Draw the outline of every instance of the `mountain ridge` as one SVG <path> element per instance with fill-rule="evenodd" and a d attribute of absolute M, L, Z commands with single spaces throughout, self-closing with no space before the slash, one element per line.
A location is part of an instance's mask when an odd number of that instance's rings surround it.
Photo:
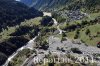
<path fill-rule="evenodd" d="M 27 5 L 32 7 L 32 6 L 37 9 L 42 10 L 46 10 L 44 11 L 48 10 L 46 11 L 51 10 L 60 9 L 58 8 L 62 7 L 60 8 L 65 7 L 68 9 L 66 10 L 79 9 L 92 10 L 96 11 L 94 10 L 100 10 L 99 6 L 100 8 L 100 3 L 99 5 L 100 1 L 98 0 L 62 0 L 64 1 L 60 0 L 28 0 L 30 1 L 26 0 L 21 0 L 19 1 Z M 31 2 L 31 4 L 28 3 Z"/>

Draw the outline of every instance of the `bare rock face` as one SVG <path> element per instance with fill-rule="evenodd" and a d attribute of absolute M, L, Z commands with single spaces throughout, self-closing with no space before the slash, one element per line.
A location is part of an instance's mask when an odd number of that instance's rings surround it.
<path fill-rule="evenodd" d="M 75 44 L 81 44 L 82 43 L 81 40 L 77 39 L 76 40 L 72 40 L 72 43 Z"/>

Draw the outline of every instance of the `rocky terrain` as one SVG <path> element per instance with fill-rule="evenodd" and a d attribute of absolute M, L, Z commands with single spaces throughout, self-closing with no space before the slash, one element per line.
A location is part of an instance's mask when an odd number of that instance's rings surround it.
<path fill-rule="evenodd" d="M 65 58 L 70 59 L 71 64 L 72 63 L 76 63 L 77 62 L 81 65 L 86 64 L 84 65 L 88 65 L 88 63 L 96 63 L 97 65 L 98 66 L 100 65 L 100 58 L 99 54 L 100 56 L 99 52 L 100 54 L 100 49 L 96 47 L 86 45 L 86 44 L 81 42 L 80 40 L 76 39 L 77 40 L 72 40 L 66 37 L 65 40 L 61 40 L 60 38 L 55 35 L 51 36 L 49 36 L 47 40 L 49 44 L 49 46 L 47 50 L 42 49 L 38 48 L 35 48 L 35 44 L 37 43 L 34 43 L 34 39 L 30 40 L 27 45 L 21 48 L 17 52 L 21 51 L 26 48 L 28 48 L 32 50 L 33 50 L 33 48 L 35 49 L 35 53 L 31 54 L 23 63 L 23 64 L 20 65 L 23 66 L 29 66 L 39 63 L 41 63 L 41 60 L 43 65 L 44 61 L 43 58 L 44 59 L 48 59 L 49 56 L 47 55 L 55 56 L 55 55 L 59 58 Z M 61 35 L 63 31 L 59 28 L 58 22 L 53 18 L 52 18 L 54 22 L 54 27 L 55 25 L 58 31 L 59 31 L 58 35 Z M 7 62 L 13 61 L 10 59 L 13 59 L 16 54 L 17 56 L 16 51 L 14 55 L 11 56 L 13 57 L 9 57 Z M 44 16 L 52 16 L 51 13 L 44 12 Z M 69 55 L 75 59 L 73 59 L 68 57 L 68 55 Z M 50 62 L 46 62 L 45 60 L 45 63 L 49 63 Z M 84 62 L 80 61 L 83 60 L 84 60 Z M 39 36 L 38 34 L 37 38 Z M 6 66 L 8 65 L 3 65 Z"/>
<path fill-rule="evenodd" d="M 1 13 L 0 23 L 1 27 L 0 28 L 0 66 L 44 66 L 45 63 L 45 66 L 100 66 L 100 53 L 99 44 L 98 44 L 100 41 L 100 10 L 99 5 L 100 7 L 100 1 L 98 0 L 63 0 L 65 1 L 59 0 L 12 0 L 1 0 L 0 3 L 0 15 Z"/>
<path fill-rule="evenodd" d="M 99 63 L 100 59 L 99 57 L 95 57 L 95 54 L 99 54 L 100 53 L 100 49 L 96 47 L 91 46 L 87 46 L 83 43 L 80 43 L 80 41 L 77 42 L 77 40 L 75 44 L 73 41 L 73 44 L 71 40 L 66 38 L 66 40 L 62 42 L 61 41 L 58 37 L 52 36 L 51 35 L 48 39 L 49 43 L 49 46 L 48 50 L 36 49 L 37 52 L 35 53 L 37 53 L 35 57 L 33 59 L 29 59 L 27 62 L 26 60 L 22 66 L 24 65 L 29 66 L 33 64 L 31 63 L 35 63 L 34 60 L 36 58 L 38 58 L 38 60 L 43 60 L 43 58 L 46 58 L 44 57 L 50 53 L 52 54 L 50 55 L 56 55 L 60 57 L 65 56 L 69 54 L 75 57 L 75 59 L 76 57 L 78 61 L 80 56 L 81 59 L 81 57 L 88 58 L 88 62 L 94 63 L 94 62 L 98 64 L 98 66 L 100 65 L 100 61 Z M 81 51 L 79 52 L 75 52 L 75 53 L 70 49 L 73 48 L 77 48 Z M 59 48 L 59 49 L 56 48 L 60 47 Z M 79 61 L 80 63 L 82 62 L 80 61 Z"/>

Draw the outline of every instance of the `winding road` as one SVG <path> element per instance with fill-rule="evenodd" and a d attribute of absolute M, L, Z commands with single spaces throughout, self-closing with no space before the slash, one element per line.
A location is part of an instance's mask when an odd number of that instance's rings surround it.
<path fill-rule="evenodd" d="M 78 57 L 81 56 L 85 56 L 89 55 L 90 56 L 95 53 L 100 53 L 100 49 L 95 47 L 89 46 L 87 46 L 82 43 L 81 45 L 72 43 L 73 42 L 69 39 L 68 38 L 66 42 L 65 40 L 62 44 L 61 41 L 59 38 L 52 36 L 50 36 L 49 39 L 49 46 L 48 50 L 36 49 L 37 55 L 37 57 L 36 55 L 35 57 L 33 53 L 29 58 L 25 60 L 21 66 L 30 66 L 33 62 L 35 58 L 43 59 L 45 56 L 45 55 L 49 54 L 49 51 L 53 53 L 54 52 L 59 54 L 60 55 L 64 54 L 56 49 L 58 48 L 56 47 L 61 47 L 59 48 L 64 47 L 69 47 L 65 49 L 67 50 L 65 51 L 69 51 L 69 49 L 74 48 L 78 48 L 84 53 L 80 55 L 77 55 Z M 10 61 L 17 55 L 19 51 L 21 51 L 26 48 L 29 48 L 31 51 L 33 49 L 34 41 L 35 40 L 37 36 L 31 40 L 27 43 L 28 44 L 20 48 L 10 56 L 3 66 L 8 66 L 9 61 Z M 59 28 L 58 21 L 57 23 L 56 19 L 52 18 L 54 22 L 54 24 L 57 28 L 57 29 L 59 32 L 59 34 L 62 34 L 63 31 Z M 52 17 L 52 14 L 47 12 L 43 12 L 44 16 L 48 16 Z M 72 53 L 72 55 L 76 55 L 75 54 Z M 65 54 L 67 53 L 69 52 L 65 52 Z M 40 53 L 43 52 L 43 54 Z M 97 62 L 96 59 L 95 61 Z"/>
<path fill-rule="evenodd" d="M 26 66 L 24 65 L 29 66 L 30 66 L 34 60 L 35 59 L 42 60 L 45 56 L 45 55 L 49 54 L 49 53 L 48 49 L 47 51 L 38 49 L 36 49 L 37 54 L 38 55 L 33 58 L 31 58 L 35 55 L 33 53 L 33 56 L 32 54 L 30 58 L 25 60 L 23 64 L 20 66 Z M 59 31 L 59 34 L 62 34 L 62 30 L 59 28 L 58 23 L 56 20 L 57 19 L 52 18 L 53 21 L 55 26 L 57 26 L 57 30 Z M 52 17 L 52 14 L 47 12 L 43 12 L 44 16 L 48 16 Z M 40 52 L 43 52 L 43 54 L 40 54 Z"/>
<path fill-rule="evenodd" d="M 59 34 L 62 34 L 63 31 L 60 29 L 57 21 L 55 18 L 52 18 L 53 21 L 55 26 L 57 26 L 57 30 L 59 31 Z M 47 12 L 43 12 L 44 16 L 48 16 L 52 17 L 52 14 Z"/>
<path fill-rule="evenodd" d="M 2 66 L 8 66 L 8 63 L 17 55 L 19 51 L 23 51 L 22 50 L 27 48 L 31 50 L 33 49 L 34 40 L 35 40 L 37 36 L 31 40 L 25 45 L 20 48 L 10 56 L 7 60 Z"/>
<path fill-rule="evenodd" d="M 37 36 L 31 40 L 25 45 L 20 48 L 10 56 L 9 57 L 7 60 L 2 66 L 8 66 L 8 63 L 17 55 L 19 51 L 21 51 L 26 48 L 29 48 L 31 51 L 33 48 L 34 40 L 35 40 Z M 54 25 L 56 25 L 58 30 L 59 30 L 60 34 L 59 32 L 60 35 L 62 33 L 62 29 L 61 31 L 58 25 L 57 27 L 58 22 L 53 18 L 52 18 L 54 22 Z M 47 12 L 43 12 L 44 15 L 42 16 L 48 16 L 52 17 L 52 14 Z"/>
<path fill-rule="evenodd" d="M 34 59 L 39 60 L 44 60 L 42 59 L 46 56 L 45 55 L 49 54 L 49 52 L 59 55 L 70 54 L 78 58 L 81 57 L 86 57 L 90 56 L 89 57 L 94 55 L 92 54 L 96 54 L 100 53 L 100 49 L 96 47 L 90 46 L 86 46 L 84 43 L 80 44 L 71 42 L 73 41 L 67 38 L 67 40 L 62 42 L 61 44 L 61 39 L 58 38 L 53 36 L 50 36 L 48 40 L 49 40 L 49 46 L 48 50 L 36 49 L 37 55 L 33 57 L 32 58 L 33 55 L 22 64 L 21 66 L 29 66 L 34 62 L 35 64 Z M 80 54 L 72 53 L 70 49 L 72 48 L 79 48 L 82 52 L 84 54 Z M 57 30 L 59 30 L 59 34 L 62 34 L 63 31 L 59 28 L 58 23 L 54 18 L 52 18 L 54 22 L 54 25 L 57 26 Z M 65 49 L 66 51 L 67 52 L 62 52 L 57 50 L 57 47 L 62 48 L 62 47 L 67 49 Z M 44 12 L 44 16 L 51 16 L 51 13 Z M 98 63 L 98 66 L 100 66 L 100 62 L 97 61 L 99 60 L 94 59 L 93 61 Z M 90 61 L 92 62 L 91 59 Z M 42 51 L 42 55 L 41 53 Z"/>

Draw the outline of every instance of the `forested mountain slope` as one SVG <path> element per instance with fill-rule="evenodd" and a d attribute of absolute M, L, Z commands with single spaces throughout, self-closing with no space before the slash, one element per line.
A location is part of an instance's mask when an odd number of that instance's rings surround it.
<path fill-rule="evenodd" d="M 72 1 L 72 0 L 63 0 L 63 1 L 62 0 L 29 0 L 29 1 L 28 0 L 20 0 L 20 2 L 22 2 L 25 3 L 26 5 L 28 5 L 28 6 L 33 6 L 34 8 L 36 8 L 36 9 L 47 9 L 47 8 L 53 8 L 57 6 L 65 5 L 68 2 Z M 31 3 L 30 2 L 31 2 Z M 30 3 L 30 4 L 29 4 Z"/>
<path fill-rule="evenodd" d="M 16 31 L 18 30 L 14 28 L 17 28 L 16 25 L 19 26 L 19 24 L 23 22 L 24 24 L 25 19 L 27 20 L 33 18 L 41 16 L 43 16 L 43 13 L 33 8 L 30 8 L 24 4 L 19 2 L 17 2 L 13 0 L 0 0 L 0 66 L 6 61 L 9 56 L 19 48 L 24 45 L 29 41 L 29 39 L 24 37 L 25 36 L 10 36 L 9 33 L 11 33 L 15 31 Z M 25 29 L 29 29 L 31 28 L 25 27 L 23 31 L 27 30 Z M 5 38 L 6 38 L 6 40 L 2 39 Z M 12 29 L 11 30 L 11 31 L 8 30 Z"/>
<path fill-rule="evenodd" d="M 73 9 L 83 9 L 84 8 L 86 10 L 100 10 L 99 6 L 100 8 L 100 0 L 62 0 L 64 1 L 60 0 L 20 0 L 20 2 L 22 2 L 26 4 L 27 5 L 32 7 L 32 6 L 37 9 L 44 10 L 49 10 L 47 9 L 53 10 L 61 8 L 59 7 L 63 8 L 63 7 L 70 10 Z"/>
<path fill-rule="evenodd" d="M 3 27 L 4 29 L 8 27 L 6 26 L 14 26 L 18 24 L 19 24 L 26 19 L 34 18 L 35 17 L 42 16 L 43 15 L 42 12 L 40 12 L 37 10 L 33 8 L 29 8 L 29 7 L 21 3 L 11 0 L 0 0 L 0 31 L 1 31 Z"/>

